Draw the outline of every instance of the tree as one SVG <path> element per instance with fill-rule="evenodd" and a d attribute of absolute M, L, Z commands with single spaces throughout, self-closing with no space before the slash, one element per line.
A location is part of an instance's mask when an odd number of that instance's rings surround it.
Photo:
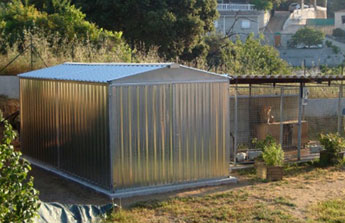
<path fill-rule="evenodd" d="M 0 129 L 4 129 L 2 137 L 0 136 L 1 141 L 0 146 L 0 218 L 0 222 L 31 222 L 39 207 L 38 196 L 38 191 L 33 186 L 33 177 L 28 178 L 27 174 L 31 169 L 30 164 L 25 160 L 21 160 L 21 153 L 14 150 L 14 148 L 11 144 L 16 135 L 11 126 L 3 117 L 0 110 Z"/>
<path fill-rule="evenodd" d="M 273 2 L 269 0 L 254 0 L 250 1 L 255 5 L 256 9 L 261 10 L 271 10 L 273 7 Z"/>
<path fill-rule="evenodd" d="M 111 40 L 113 44 L 120 45 L 126 48 L 124 41 L 122 39 L 122 32 L 111 32 L 98 27 L 96 25 L 85 20 L 86 15 L 83 13 L 73 5 L 71 5 L 69 0 L 52 0 L 51 6 L 49 8 L 49 13 L 44 11 L 40 11 L 33 5 L 28 4 L 26 0 L 24 4 L 21 0 L 11 0 L 9 3 L 0 5 L 0 34 L 5 43 L 0 43 L 4 49 L 7 45 L 12 46 L 13 44 L 24 40 L 25 31 L 32 33 L 39 33 L 47 37 L 55 38 L 71 41 L 75 39 L 87 41 L 92 41 L 95 45 L 106 40 Z"/>
<path fill-rule="evenodd" d="M 263 44 L 263 35 L 259 39 L 255 39 L 252 33 L 244 42 L 237 40 L 236 42 L 232 42 L 226 38 L 223 38 L 219 36 L 211 36 L 207 42 L 209 46 L 209 52 L 206 57 L 208 66 L 216 71 L 236 75 L 248 74 L 255 75 L 265 75 L 286 74 L 290 74 L 291 70 L 287 63 L 279 57 L 279 52 L 274 47 Z"/>
<path fill-rule="evenodd" d="M 210 35 L 205 37 L 205 43 L 207 44 L 208 52 L 205 59 L 209 70 L 213 69 L 217 72 L 220 67 L 220 71 L 224 67 L 227 61 L 227 59 L 233 49 L 233 44 L 230 39 L 225 36 L 225 37 L 218 34 L 212 34 Z"/>
<path fill-rule="evenodd" d="M 251 3 L 255 5 L 255 7 L 259 10 L 273 10 L 271 9 L 275 8 L 279 7 L 281 3 L 285 2 L 287 0 L 251 0 Z"/>
<path fill-rule="evenodd" d="M 102 27 L 112 30 L 124 32 L 124 36 L 132 47 L 141 50 L 148 50 L 153 46 L 157 46 L 160 55 L 168 60 L 174 59 L 187 52 L 191 53 L 194 48 L 199 49 L 201 41 L 204 35 L 214 29 L 214 22 L 218 16 L 216 6 L 217 4 L 215 0 L 153 0 L 116 0 L 112 1 L 106 0 L 91 1 L 81 0 L 75 0 L 72 2 L 81 7 L 91 21 L 95 22 Z"/>
<path fill-rule="evenodd" d="M 291 44 L 292 46 L 296 46 L 300 44 L 302 44 L 307 47 L 309 47 L 315 45 L 322 44 L 325 37 L 323 33 L 320 31 L 306 26 L 306 27 L 303 28 L 298 30 L 292 37 L 291 40 Z"/>
<path fill-rule="evenodd" d="M 328 0 L 328 2 L 327 13 L 329 17 L 334 17 L 334 12 L 344 9 L 345 9 L 345 0 Z"/>

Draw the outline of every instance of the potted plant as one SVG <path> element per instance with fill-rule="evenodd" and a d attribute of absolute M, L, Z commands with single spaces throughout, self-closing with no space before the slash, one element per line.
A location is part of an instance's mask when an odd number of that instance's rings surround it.
<path fill-rule="evenodd" d="M 252 144 L 254 148 L 254 151 L 258 154 L 254 154 L 256 155 L 254 161 L 255 159 L 255 166 L 259 166 L 264 165 L 264 162 L 262 158 L 262 153 L 265 147 L 274 143 L 276 143 L 275 139 L 270 135 L 267 135 L 265 139 L 261 140 L 256 139 L 258 138 L 253 138 L 252 140 Z"/>
<path fill-rule="evenodd" d="M 256 163 L 256 168 L 257 176 L 262 179 L 272 180 L 273 181 L 278 180 L 282 180 L 283 176 L 283 171 L 284 153 L 280 145 L 274 142 L 273 142 L 269 144 L 268 144 L 264 147 L 262 155 L 259 159 L 260 161 Z"/>
<path fill-rule="evenodd" d="M 345 143 L 345 139 L 337 134 L 330 133 L 328 134 L 320 134 L 319 140 L 322 146 L 323 146 L 323 150 L 321 151 L 320 152 L 320 163 L 322 166 L 335 165 L 341 162 L 344 158 Z"/>
<path fill-rule="evenodd" d="M 275 181 L 276 180 L 282 180 L 283 176 L 283 171 L 284 153 L 282 149 L 281 145 L 274 143 L 273 144 L 266 146 L 264 149 L 262 156 L 267 169 L 266 178 L 266 179 Z"/>

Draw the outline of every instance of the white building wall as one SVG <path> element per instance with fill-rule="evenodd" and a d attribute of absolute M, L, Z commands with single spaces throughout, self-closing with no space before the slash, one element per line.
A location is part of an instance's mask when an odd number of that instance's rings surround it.
<path fill-rule="evenodd" d="M 341 18 L 345 17 L 345 11 L 341 11 L 339 12 L 335 12 L 335 26 L 336 28 L 340 28 L 345 30 L 345 23 L 343 23 L 343 19 Z"/>

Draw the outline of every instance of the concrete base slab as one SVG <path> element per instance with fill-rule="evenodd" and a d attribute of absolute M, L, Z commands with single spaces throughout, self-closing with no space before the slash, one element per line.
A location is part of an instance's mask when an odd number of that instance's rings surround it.
<path fill-rule="evenodd" d="M 238 181 L 236 177 L 232 177 L 230 176 L 226 178 L 224 178 L 207 180 L 203 180 L 194 182 L 185 183 L 170 185 L 154 186 L 139 188 L 134 188 L 130 190 L 120 190 L 112 194 L 112 198 L 125 198 L 137 196 L 142 196 L 169 192 L 182 190 L 189 189 L 213 186 L 217 186 L 227 184 L 233 183 L 237 183 Z"/>
<path fill-rule="evenodd" d="M 155 194 L 165 193 L 169 192 L 182 190 L 199 188 L 203 187 L 216 186 L 233 183 L 237 183 L 238 181 L 236 177 L 231 177 L 231 176 L 224 178 L 213 179 L 196 181 L 192 182 L 176 184 L 164 185 L 158 186 L 140 187 L 136 188 L 126 189 L 117 190 L 114 192 L 104 189 L 96 185 L 89 183 L 50 166 L 48 166 L 27 156 L 22 157 L 31 163 L 31 164 L 47 171 L 63 177 L 67 179 L 106 195 L 107 196 L 112 199 L 115 198 L 126 198 L 138 196 L 143 196 Z"/>

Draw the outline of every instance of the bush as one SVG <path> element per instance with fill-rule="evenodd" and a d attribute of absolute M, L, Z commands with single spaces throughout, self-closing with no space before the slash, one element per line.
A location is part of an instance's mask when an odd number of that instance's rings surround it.
<path fill-rule="evenodd" d="M 33 178 L 31 177 L 28 179 L 27 175 L 31 168 L 28 162 L 20 159 L 21 157 L 21 153 L 14 150 L 14 148 L 11 144 L 16 136 L 16 134 L 6 120 L 4 120 L 0 110 L 0 125 L 2 129 L 4 129 L 3 133 L 0 137 L 1 141 L 0 146 L 0 215 L 0 222 L 32 222 L 33 216 L 34 218 L 39 207 L 38 198 L 38 191 L 33 188 Z"/>
<path fill-rule="evenodd" d="M 2 53 L 6 53 L 5 48 L 14 46 L 15 44 L 19 44 L 19 49 L 23 49 L 26 44 L 24 43 L 26 33 L 35 34 L 39 34 L 47 39 L 50 45 L 56 45 L 60 47 L 67 43 L 69 44 L 78 41 L 86 45 L 90 45 L 91 44 L 97 46 L 102 45 L 106 42 L 109 42 L 108 46 L 117 45 L 125 45 L 125 41 L 122 38 L 122 32 L 114 32 L 105 30 L 86 20 L 86 15 L 83 13 L 68 1 L 60 0 L 54 1 L 57 9 L 50 13 L 40 11 L 33 5 L 27 3 L 23 4 L 21 0 L 12 0 L 5 4 L 0 4 L 0 36 L 2 37 L 0 40 L 0 45 Z"/>
<path fill-rule="evenodd" d="M 265 147 L 262 156 L 262 157 L 264 161 L 267 166 L 282 166 L 284 161 L 284 153 L 281 147 L 281 145 L 274 143 L 271 144 L 266 146 Z"/>
<path fill-rule="evenodd" d="M 328 40 L 326 40 L 325 43 L 325 45 L 329 48 L 333 46 L 332 42 Z"/>
<path fill-rule="evenodd" d="M 254 144 L 255 149 L 260 150 L 264 150 L 265 147 L 273 144 L 276 144 L 276 140 L 270 135 L 266 136 L 266 138 L 262 140 L 258 140 L 257 138 L 253 138 L 252 141 L 253 146 Z"/>
<path fill-rule="evenodd" d="M 336 46 L 332 45 L 332 47 L 331 47 L 333 52 L 336 54 L 339 54 L 340 52 L 340 48 Z"/>
<path fill-rule="evenodd" d="M 313 28 L 307 27 L 303 27 L 305 28 L 300 29 L 292 36 L 291 41 L 291 45 L 294 46 L 301 44 L 308 47 L 315 45 L 322 44 L 325 37 L 323 33 L 320 31 Z"/>
<path fill-rule="evenodd" d="M 336 154 L 343 151 L 345 148 L 345 142 L 344 138 L 340 137 L 339 134 L 330 133 L 328 134 L 320 134 L 319 140 L 321 144 L 327 152 L 333 153 Z"/>
<path fill-rule="evenodd" d="M 328 134 L 320 134 L 319 140 L 321 144 L 324 148 L 324 151 L 321 151 L 320 156 L 320 163 L 322 166 L 333 165 L 339 164 L 343 159 L 339 153 L 345 150 L 345 139 L 341 137 L 337 134 L 330 133 Z"/>
<path fill-rule="evenodd" d="M 345 37 L 345 30 L 338 28 L 337 28 L 333 30 L 333 36 L 338 37 Z"/>
<path fill-rule="evenodd" d="M 31 36 L 29 33 L 25 33 L 23 43 L 27 46 L 32 41 L 39 54 L 33 54 L 33 70 L 45 67 L 45 63 L 48 66 L 52 66 L 63 63 L 67 61 L 72 62 L 127 62 L 131 61 L 135 63 L 137 54 L 133 55 L 131 51 L 126 44 L 115 44 L 111 40 L 106 40 L 98 45 L 95 45 L 90 42 L 85 42 L 82 40 L 75 39 L 71 41 L 57 37 L 55 38 L 53 34 L 47 37 L 44 35 L 36 34 Z M 27 50 L 8 67 L 1 74 L 10 74 L 8 75 L 23 73 L 31 70 L 30 56 L 30 50 Z M 22 52 L 19 49 L 20 43 L 15 43 L 12 48 L 8 46 L 5 48 L 6 54 L 0 54 L 0 70 L 14 58 Z M 140 60 L 147 58 L 150 59 L 149 57 L 139 55 Z M 158 61 L 151 58 L 151 61 Z M 40 58 L 40 57 L 44 60 L 44 64 Z M 2 39 L 0 36 L 0 43 Z"/>

